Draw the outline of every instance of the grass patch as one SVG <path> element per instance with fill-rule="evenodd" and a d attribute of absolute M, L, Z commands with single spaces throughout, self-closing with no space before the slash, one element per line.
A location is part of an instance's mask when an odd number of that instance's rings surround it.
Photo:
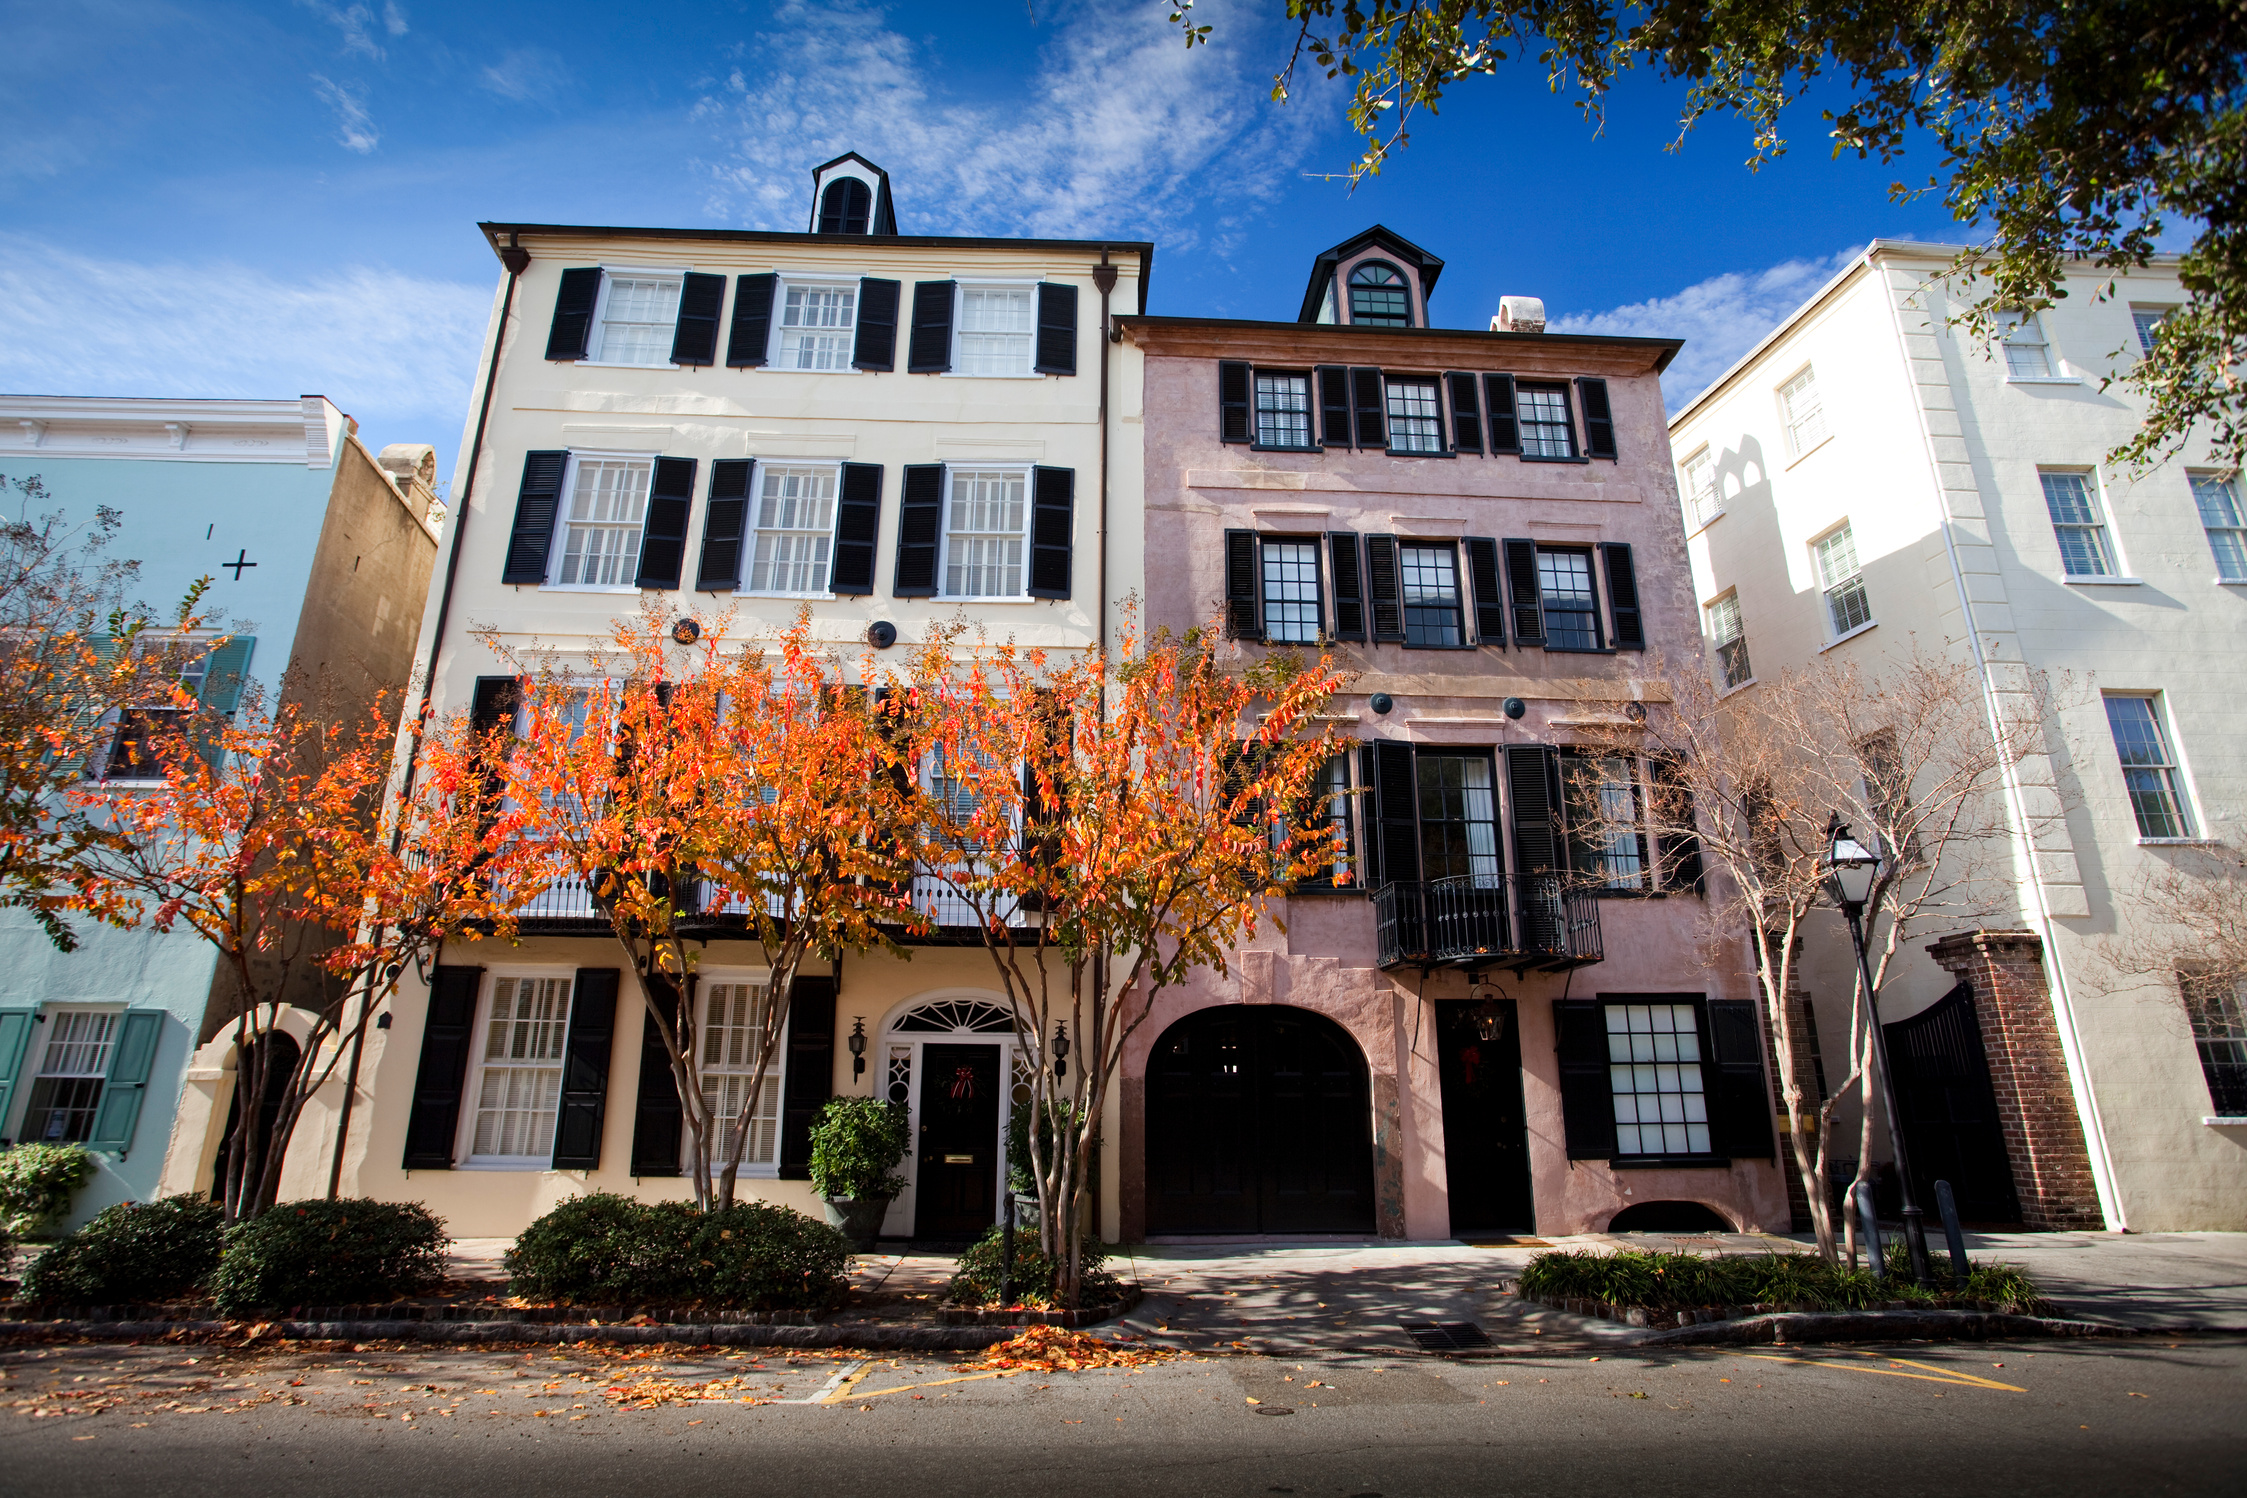
<path fill-rule="evenodd" d="M 1553 1251 L 1533 1257 L 1518 1279 L 1522 1297 L 1544 1301 L 1591 1300 L 1627 1307 L 1673 1310 L 1759 1305 L 1842 1311 L 1905 1303 L 1932 1307 L 1993 1305 L 2015 1315 L 2050 1316 L 2055 1311 L 2020 1270 L 2004 1263 L 1974 1263 L 1963 1281 L 1953 1275 L 1947 1255 L 1934 1258 L 1927 1289 L 1911 1283 L 1906 1248 L 1894 1244 L 1887 1258 L 1888 1278 L 1878 1278 L 1865 1269 L 1833 1265 L 1814 1254 L 1771 1253 L 1706 1257 L 1671 1253 Z"/>

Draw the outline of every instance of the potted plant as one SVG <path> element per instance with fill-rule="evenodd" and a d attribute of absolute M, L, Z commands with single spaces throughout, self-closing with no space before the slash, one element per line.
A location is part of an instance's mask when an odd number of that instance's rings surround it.
<path fill-rule="evenodd" d="M 872 1249 L 889 1204 L 907 1183 L 895 1171 L 907 1152 L 909 1141 L 908 1114 L 903 1104 L 867 1097 L 832 1099 L 810 1132 L 811 1151 L 809 1169 L 815 1187 L 825 1200 L 827 1217 L 861 1252 Z"/>

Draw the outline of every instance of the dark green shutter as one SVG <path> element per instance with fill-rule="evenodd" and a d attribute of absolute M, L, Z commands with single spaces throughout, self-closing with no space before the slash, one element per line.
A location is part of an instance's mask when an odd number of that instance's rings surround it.
<path fill-rule="evenodd" d="M 1562 870 L 1564 854 L 1560 821 L 1561 795 L 1557 752 L 1547 745 L 1506 745 L 1506 768 L 1514 838 L 1514 866 L 1519 874 L 1550 874 Z"/>
<path fill-rule="evenodd" d="M 552 1162 L 555 1169 L 597 1169 L 599 1165 L 620 978 L 620 969 L 577 969 L 574 979 Z"/>
<path fill-rule="evenodd" d="M 1488 448 L 1492 455 L 1519 454 L 1520 448 L 1514 375 L 1506 374 L 1488 374 L 1484 378 L 1488 417 Z"/>
<path fill-rule="evenodd" d="M 1329 532 L 1327 536 L 1329 563 L 1334 601 L 1334 630 L 1336 639 L 1346 641 L 1366 640 L 1365 598 L 1358 535 L 1347 532 Z"/>
<path fill-rule="evenodd" d="M 1453 372 L 1445 377 L 1449 391 L 1455 451 L 1480 454 L 1483 450 L 1482 424 L 1477 391 L 1477 378 L 1474 374 Z"/>
<path fill-rule="evenodd" d="M 1492 538 L 1470 537 L 1463 540 L 1473 598 L 1476 636 L 1478 644 L 1502 647 L 1506 644 L 1506 608 L 1501 586 L 1497 542 Z"/>
<path fill-rule="evenodd" d="M 1603 543 L 1601 547 L 1612 618 L 1611 645 L 1623 649 L 1644 649 L 1646 642 L 1631 546 L 1626 543 Z"/>
<path fill-rule="evenodd" d="M 1510 538 L 1503 542 L 1504 554 L 1515 642 L 1521 645 L 1543 644 L 1546 637 L 1542 619 L 1541 592 L 1535 543 L 1531 540 Z"/>
<path fill-rule="evenodd" d="M 1028 594 L 1037 598 L 1066 599 L 1071 596 L 1073 561 L 1073 469 L 1037 465 L 1032 470 L 1032 499 L 1031 557 Z"/>
<path fill-rule="evenodd" d="M 1365 745 L 1361 755 L 1361 767 L 1370 790 L 1372 806 L 1367 847 L 1377 866 L 1368 887 L 1378 888 L 1386 884 L 1415 884 L 1421 879 L 1420 841 L 1417 814 L 1417 788 L 1414 750 L 1410 744 L 1379 739 Z"/>
<path fill-rule="evenodd" d="M 1078 287 L 1069 283 L 1043 282 L 1038 286 L 1036 327 L 1033 370 L 1038 373 L 1074 376 L 1077 370 Z"/>
<path fill-rule="evenodd" d="M 844 463 L 842 467 L 833 549 L 829 591 L 839 596 L 864 596 L 873 593 L 884 469 L 880 464 Z"/>
<path fill-rule="evenodd" d="M 1252 367 L 1245 362 L 1223 361 L 1219 365 L 1220 429 L 1221 442 L 1229 443 L 1251 443 L 1255 436 L 1251 395 L 1252 383 Z"/>
<path fill-rule="evenodd" d="M 944 465 L 907 465 L 903 470 L 898 547 L 892 593 L 896 597 L 929 597 L 937 594 L 936 577 L 943 506 Z"/>
<path fill-rule="evenodd" d="M 734 590 L 740 587 L 747 509 L 753 477 L 754 459 L 714 460 L 696 583 L 696 590 L 710 592 Z"/>
<path fill-rule="evenodd" d="M 524 469 L 501 581 L 505 584 L 538 585 L 545 583 L 552 533 L 557 519 L 561 486 L 569 454 L 565 451 L 527 451 Z"/>
<path fill-rule="evenodd" d="M 1586 453 L 1591 457 L 1613 459 L 1619 456 L 1607 385 L 1604 379 L 1578 377 L 1576 383 L 1584 424 Z"/>
<path fill-rule="evenodd" d="M 723 275 L 687 272 L 683 276 L 671 360 L 675 365 L 705 368 L 715 362 L 719 326 L 726 289 L 726 279 Z"/>
<path fill-rule="evenodd" d="M 781 1179 L 809 1179 L 810 1132 L 832 1094 L 836 991 L 832 976 L 798 976 L 793 981 L 789 1002 L 785 1081 L 781 1112 L 778 1174 Z"/>
<path fill-rule="evenodd" d="M 668 1177 L 680 1175 L 684 1112 L 669 1056 L 653 1013 L 645 1011 L 631 1158 L 631 1175 L 642 1177 Z"/>
<path fill-rule="evenodd" d="M 15 1087 L 34 1027 L 34 1009 L 22 1008 L 0 1010 L 0 1125 L 4 1125 L 12 1105 Z"/>
<path fill-rule="evenodd" d="M 1377 369 L 1354 368 L 1350 371 L 1352 408 L 1354 412 L 1355 444 L 1360 449 L 1386 449 L 1385 398 L 1382 372 Z"/>
<path fill-rule="evenodd" d="M 1260 563 L 1260 546 L 1257 532 L 1244 529 L 1229 529 L 1224 533 L 1225 555 L 1225 631 L 1228 638 L 1262 640 L 1263 634 L 1258 598 Z"/>
<path fill-rule="evenodd" d="M 679 587 L 698 465 L 695 459 L 659 457 L 655 461 L 643 528 L 643 545 L 635 584 L 642 589 L 673 590 Z"/>
<path fill-rule="evenodd" d="M 1566 1153 L 1568 1159 L 1608 1159 L 1614 1154 L 1616 1145 L 1614 1106 L 1604 1005 L 1596 1000 L 1555 1000 L 1553 1007 Z"/>
<path fill-rule="evenodd" d="M 162 1011 L 130 1008 L 122 1015 L 87 1147 L 95 1151 L 114 1152 L 122 1159 L 128 1153 L 144 1101 L 165 1018 Z"/>
<path fill-rule="evenodd" d="M 545 358 L 554 361 L 577 360 L 587 357 L 592 319 L 598 299 L 602 272 L 598 267 L 564 269 L 561 274 Z"/>
<path fill-rule="evenodd" d="M 908 373 L 943 373 L 951 369 L 951 339 L 955 291 L 954 282 L 916 282 L 908 344 Z"/>
<path fill-rule="evenodd" d="M 205 674 L 198 698 L 201 715 L 194 734 L 197 751 L 214 772 L 220 771 L 225 745 L 220 731 L 233 717 L 240 704 L 255 643 L 253 636 L 231 636 L 214 647 L 205 664 Z"/>
<path fill-rule="evenodd" d="M 480 967 L 438 966 L 430 986 L 418 1068 L 409 1115 L 403 1161 L 403 1169 L 448 1169 L 452 1166 L 477 1001 L 484 969 Z"/>
<path fill-rule="evenodd" d="M 1764 1052 L 1756 1002 L 1714 999 L 1705 1005 L 1705 1026 L 1710 1062 L 1704 1069 L 1713 1152 L 1731 1157 L 1771 1159 L 1775 1154 L 1774 1118 L 1775 1106 L 1765 1077 Z"/>
<path fill-rule="evenodd" d="M 853 367 L 861 370 L 887 372 L 894 370 L 897 326 L 901 289 L 899 281 L 873 278 L 861 278 L 857 305 L 857 324 L 854 338 Z"/>
<path fill-rule="evenodd" d="M 1349 371 L 1344 367 L 1320 366 L 1317 371 L 1321 416 L 1322 446 L 1349 450 L 1352 446 L 1352 409 L 1349 391 Z"/>
<path fill-rule="evenodd" d="M 777 276 L 772 273 L 738 275 L 736 282 L 734 309 L 729 332 L 726 364 L 733 368 L 757 367 L 767 364 L 772 307 L 776 292 Z"/>
<path fill-rule="evenodd" d="M 1370 535 L 1363 538 L 1369 583 L 1369 597 L 1373 640 L 1377 642 L 1402 642 L 1405 636 L 1397 537 L 1390 535 Z"/>

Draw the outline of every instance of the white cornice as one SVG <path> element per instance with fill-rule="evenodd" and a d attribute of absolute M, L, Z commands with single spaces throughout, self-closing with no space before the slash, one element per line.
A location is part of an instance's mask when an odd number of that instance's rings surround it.
<path fill-rule="evenodd" d="M 345 417 L 331 402 L 318 395 L 279 400 L 251 400 L 0 395 L 0 457 L 40 456 L 215 463 L 289 464 L 323 470 L 332 467 L 343 436 Z"/>

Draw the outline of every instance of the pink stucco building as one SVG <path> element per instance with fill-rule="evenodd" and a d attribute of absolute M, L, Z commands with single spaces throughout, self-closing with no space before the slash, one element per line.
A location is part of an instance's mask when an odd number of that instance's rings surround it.
<path fill-rule="evenodd" d="M 1746 942 L 1709 939 L 1697 849 L 1582 834 L 1571 745 L 1588 722 L 1643 713 L 1653 652 L 1698 653 L 1699 637 L 1658 379 L 1677 341 L 1544 334 L 1540 307 L 1509 308 L 1507 332 L 1432 328 L 1427 312 L 1443 263 L 1378 226 L 1318 257 L 1297 322 L 1125 316 L 1120 337 L 1142 355 L 1148 620 L 1182 627 L 1220 616 L 1239 651 L 1326 644 L 1361 676 L 1336 707 L 1362 745 L 1328 769 L 1351 875 L 1328 890 L 1297 890 L 1227 974 L 1166 995 L 1127 1060 L 1118 1144 L 1121 1237 L 1362 1232 L 1413 1238 L 1702 1225 L 1785 1230 L 1789 1217 Z M 1590 768 L 1612 804 L 1644 804 L 1650 765 L 1612 758 Z"/>

